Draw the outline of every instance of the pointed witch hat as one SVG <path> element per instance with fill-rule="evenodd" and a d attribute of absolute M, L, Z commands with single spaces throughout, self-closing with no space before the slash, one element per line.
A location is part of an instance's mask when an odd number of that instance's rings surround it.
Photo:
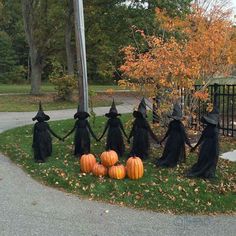
<path fill-rule="evenodd" d="M 214 84 L 214 91 L 213 110 L 206 115 L 205 115 L 201 118 L 201 122 L 206 124 L 219 125 L 220 114 L 219 109 L 219 86 L 218 84 Z"/>
<path fill-rule="evenodd" d="M 78 119 L 76 118 L 81 119 L 85 119 L 89 117 L 90 115 L 86 112 L 81 110 L 79 104 L 77 110 L 77 111 L 74 115 L 74 119 Z"/>
<path fill-rule="evenodd" d="M 214 106 L 212 111 L 206 115 L 203 116 L 201 120 L 202 122 L 203 123 L 215 125 L 218 125 L 219 123 L 219 109 L 215 106 Z"/>
<path fill-rule="evenodd" d="M 214 89 L 215 91 L 213 105 L 213 110 L 209 113 L 206 115 L 205 115 L 201 118 L 201 122 L 208 124 L 217 125 L 219 125 L 219 120 L 220 116 L 219 111 L 219 99 L 218 88 L 219 88 L 217 84 L 214 84 Z"/>
<path fill-rule="evenodd" d="M 146 111 L 147 113 L 145 98 L 143 97 L 139 105 L 138 110 L 133 112 L 133 115 L 135 118 L 140 117 L 146 118 L 147 116 Z"/>
<path fill-rule="evenodd" d="M 175 103 L 173 109 L 173 111 L 171 115 L 168 115 L 169 118 L 174 118 L 172 119 L 178 120 L 182 119 L 183 115 L 182 116 L 182 111 L 181 107 L 179 103 Z"/>
<path fill-rule="evenodd" d="M 47 121 L 51 118 L 49 116 L 45 114 L 42 108 L 42 105 L 40 100 L 39 104 L 39 108 L 37 113 L 35 117 L 31 119 L 34 121 L 36 120 L 41 121 Z"/>
<path fill-rule="evenodd" d="M 111 107 L 108 114 L 107 112 L 105 115 L 107 117 L 114 117 L 122 115 L 118 113 L 115 103 L 114 99 L 113 97 L 113 101 Z"/>

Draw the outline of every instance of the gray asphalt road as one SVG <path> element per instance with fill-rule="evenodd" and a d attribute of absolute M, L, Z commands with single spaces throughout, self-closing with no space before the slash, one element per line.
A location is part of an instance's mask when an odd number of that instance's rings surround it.
<path fill-rule="evenodd" d="M 236 227 L 236 222 L 234 216 L 221 216 L 217 217 L 201 216 L 177 216 L 137 210 L 95 202 L 87 200 L 82 200 L 78 197 L 44 186 L 32 179 L 19 168 L 12 163 L 5 157 L 0 155 L 0 207 L 1 211 L 0 218 L 0 236 L 31 235 L 49 236 L 56 235 L 60 236 L 75 235 L 93 235 L 101 236 L 110 235 L 114 236 L 137 235 L 145 236 L 152 235 L 174 235 L 178 236 L 191 235 L 202 235 L 206 236 L 215 235 L 220 236 L 224 235 L 231 236 L 235 235 Z"/>
<path fill-rule="evenodd" d="M 87 200 L 83 200 L 78 197 L 47 187 L 39 183 L 32 179 L 24 172 L 7 158 L 0 154 L 0 236 L 29 236 L 33 235 L 48 236 L 67 236 L 71 235 L 82 236 L 105 236 L 109 235 L 114 236 L 130 236 L 134 235 L 141 236 L 158 235 L 185 236 L 189 235 L 193 236 L 197 235 L 206 236 L 220 236 L 224 235 L 231 236 L 235 235 L 236 229 L 236 218 L 233 216 L 176 216 L 168 214 L 161 214 L 153 212 L 136 210 L 124 207 L 115 206 Z M 30 123 L 35 113 L 0 113 L 0 131 Z M 68 111 L 48 112 L 52 120 L 66 119 L 72 117 L 76 110 L 66 110 Z M 132 111 L 131 105 L 127 104 L 124 106 L 118 106 L 118 111 L 124 113 Z M 96 108 L 97 115 L 106 113 L 109 108 Z"/>

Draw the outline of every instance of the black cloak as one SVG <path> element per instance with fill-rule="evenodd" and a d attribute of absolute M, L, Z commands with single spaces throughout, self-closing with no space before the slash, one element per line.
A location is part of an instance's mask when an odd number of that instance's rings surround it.
<path fill-rule="evenodd" d="M 167 141 L 161 158 L 156 161 L 156 165 L 158 166 L 165 167 L 174 167 L 179 163 L 186 161 L 185 143 L 191 147 L 191 145 L 187 136 L 184 126 L 180 120 L 174 120 L 169 123 L 169 126 L 164 138 L 161 142 L 163 142 L 167 137 Z"/>
<path fill-rule="evenodd" d="M 71 133 L 75 131 L 74 142 L 75 147 L 74 151 L 74 155 L 79 157 L 83 155 L 83 154 L 87 154 L 90 153 L 90 134 L 92 135 L 95 140 L 97 140 L 97 139 L 93 131 L 92 130 L 90 125 L 87 119 L 89 116 L 89 114 L 87 112 L 79 111 L 74 115 L 75 120 L 77 117 L 77 120 L 73 128 L 64 138 L 64 139 L 70 135 Z"/>
<path fill-rule="evenodd" d="M 215 176 L 216 168 L 219 156 L 219 131 L 218 124 L 215 122 L 211 122 L 210 118 L 207 120 L 203 117 L 202 121 L 207 125 L 203 131 L 199 140 L 192 150 L 192 151 L 195 150 L 200 144 L 200 148 L 198 160 L 191 168 L 189 172 L 187 173 L 187 177 L 192 177 L 211 178 L 215 178 Z"/>
<path fill-rule="evenodd" d="M 109 118 L 104 129 L 103 133 L 99 139 L 100 141 L 105 134 L 108 128 L 108 132 L 106 142 L 106 150 L 114 150 L 119 156 L 123 156 L 123 155 L 125 151 L 125 146 L 123 138 L 122 131 L 125 136 L 127 139 L 127 136 L 123 127 L 121 120 L 117 117 L 121 115 L 119 114 L 118 113 L 115 104 L 114 99 L 113 102 L 109 112 L 105 116 Z"/>
<path fill-rule="evenodd" d="M 185 131 L 185 130 L 184 126 L 180 120 L 182 117 L 182 111 L 180 106 L 177 102 L 174 106 L 173 112 L 172 113 L 169 117 L 173 119 L 169 124 L 169 126 L 164 138 L 162 139 L 161 144 L 167 137 L 167 141 L 161 158 L 156 161 L 156 165 L 158 166 L 165 167 L 174 167 L 179 163 L 184 162 L 186 159 L 185 142 L 188 146 L 192 147 Z"/>
<path fill-rule="evenodd" d="M 146 114 L 146 106 L 145 101 L 143 98 L 141 102 L 139 105 L 138 111 L 133 111 L 133 115 L 135 118 L 130 135 L 129 134 L 128 143 L 133 136 L 133 141 L 130 156 L 136 156 L 141 158 L 142 159 L 147 159 L 148 157 L 148 152 L 150 147 L 149 134 L 156 142 L 160 143 L 159 142 L 156 136 L 152 131 L 150 126 L 147 120 L 146 119 L 147 115 Z"/>
<path fill-rule="evenodd" d="M 37 120 L 36 124 L 34 125 L 33 132 L 33 142 L 32 147 L 34 151 L 34 158 L 36 162 L 45 162 L 47 158 L 47 157 L 51 156 L 52 152 L 52 139 L 50 134 L 51 134 L 60 140 L 62 139 L 52 131 L 49 125 L 46 121 L 50 119 L 50 117 L 44 113 L 42 108 L 41 101 L 39 105 L 39 110 L 37 114 L 32 120 Z"/>

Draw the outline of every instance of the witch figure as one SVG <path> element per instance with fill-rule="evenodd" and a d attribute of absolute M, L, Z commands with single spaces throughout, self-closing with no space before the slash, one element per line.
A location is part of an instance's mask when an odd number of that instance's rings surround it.
<path fill-rule="evenodd" d="M 33 142 L 32 147 L 34 151 L 34 158 L 36 162 L 41 163 L 45 162 L 48 157 L 51 156 L 52 152 L 52 139 L 50 134 L 51 134 L 60 140 L 62 140 L 61 138 L 52 131 L 49 125 L 46 121 L 47 121 L 51 118 L 49 116 L 45 114 L 42 108 L 41 101 L 39 104 L 39 108 L 38 112 L 34 118 L 32 118 L 33 121 L 37 120 L 37 121 L 34 126 L 33 131 Z"/>
<path fill-rule="evenodd" d="M 149 134 L 158 144 L 159 142 L 156 136 L 151 129 L 147 120 L 146 119 L 147 115 L 146 114 L 146 105 L 144 97 L 139 104 L 138 110 L 133 112 L 133 115 L 135 118 L 128 140 L 129 143 L 131 141 L 130 140 L 133 136 L 132 150 L 131 148 L 130 156 L 136 156 L 142 159 L 147 159 L 148 157 L 148 152 L 150 147 Z"/>
<path fill-rule="evenodd" d="M 200 150 L 198 160 L 191 168 L 189 172 L 187 173 L 187 177 L 198 177 L 208 179 L 215 178 L 215 173 L 218 160 L 219 156 L 219 142 L 218 138 L 219 132 L 219 112 L 215 105 L 213 109 L 209 114 L 204 116 L 201 118 L 201 122 L 206 126 L 202 132 L 201 136 L 199 140 L 195 146 L 193 147 L 191 151 L 194 151 L 200 144 Z"/>
<path fill-rule="evenodd" d="M 119 156 L 123 156 L 125 149 L 125 147 L 122 132 L 127 139 L 127 136 L 123 127 L 121 120 L 117 117 L 122 115 L 118 113 L 114 100 L 114 98 L 109 112 L 104 115 L 109 118 L 107 122 L 104 130 L 103 133 L 99 139 L 100 140 L 102 139 L 108 128 L 108 131 L 106 143 L 106 150 L 112 150 L 116 151 Z"/>
<path fill-rule="evenodd" d="M 75 147 L 74 151 L 74 155 L 77 157 L 81 157 L 83 154 L 87 154 L 90 153 L 90 133 L 97 142 L 98 140 L 91 128 L 89 123 L 87 119 L 90 115 L 86 112 L 85 111 L 81 111 L 78 106 L 77 112 L 75 113 L 74 118 L 75 119 L 77 119 L 73 128 L 63 139 L 67 138 L 69 135 L 75 131 L 74 142 Z"/>
<path fill-rule="evenodd" d="M 169 118 L 173 119 L 169 124 L 168 129 L 163 139 L 161 140 L 160 145 L 167 137 L 167 139 L 163 153 L 161 158 L 156 161 L 156 165 L 162 167 L 174 167 L 178 164 L 186 161 L 185 143 L 190 147 L 192 147 L 186 133 L 183 123 L 181 122 L 182 116 L 182 111 L 180 106 L 177 102 L 174 106 L 172 114 L 168 116 Z"/>

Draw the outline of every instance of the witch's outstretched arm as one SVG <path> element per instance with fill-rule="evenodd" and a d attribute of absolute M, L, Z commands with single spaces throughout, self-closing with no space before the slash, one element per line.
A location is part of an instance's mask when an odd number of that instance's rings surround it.
<path fill-rule="evenodd" d="M 205 133 L 203 132 L 200 138 L 197 143 L 191 150 L 191 152 L 195 150 L 202 142 L 204 139 L 204 137 Z"/>
<path fill-rule="evenodd" d="M 62 140 L 62 138 L 57 135 L 50 127 L 48 124 L 48 129 L 51 134 L 55 137 L 60 140 Z"/>
<path fill-rule="evenodd" d="M 88 121 L 87 122 L 87 126 L 89 130 L 89 131 L 93 137 L 96 141 L 99 141 L 93 131 Z"/>
<path fill-rule="evenodd" d="M 148 125 L 148 121 L 147 123 L 148 131 L 151 136 L 153 139 L 154 140 L 159 144 L 160 143 L 157 137 L 153 132 L 149 124 Z"/>
<path fill-rule="evenodd" d="M 98 140 L 101 140 L 105 134 L 107 130 L 109 125 L 108 126 L 108 121 L 105 126 L 104 130 L 102 134 Z"/>
<path fill-rule="evenodd" d="M 126 138 L 128 138 L 128 137 L 124 129 L 122 122 L 120 120 L 120 126 L 123 133 Z"/>
<path fill-rule="evenodd" d="M 65 139 L 71 134 L 75 131 L 76 127 L 76 122 L 75 124 L 71 131 L 63 137 L 63 141 Z"/>
<path fill-rule="evenodd" d="M 187 134 L 184 128 L 184 126 L 180 127 L 182 128 L 182 132 L 184 136 L 185 143 L 191 148 L 193 148 L 191 144 Z"/>
<path fill-rule="evenodd" d="M 185 134 L 185 142 L 191 149 L 192 147 L 192 146 L 188 137 L 186 133 Z"/>
<path fill-rule="evenodd" d="M 160 142 L 161 145 L 162 143 L 163 142 L 164 142 L 167 137 L 168 137 L 170 132 L 170 128 L 169 127 L 164 137 Z"/>
<path fill-rule="evenodd" d="M 134 135 L 135 124 L 134 123 L 131 131 L 127 140 L 128 142 L 129 144 L 130 142 L 130 140 Z"/>

